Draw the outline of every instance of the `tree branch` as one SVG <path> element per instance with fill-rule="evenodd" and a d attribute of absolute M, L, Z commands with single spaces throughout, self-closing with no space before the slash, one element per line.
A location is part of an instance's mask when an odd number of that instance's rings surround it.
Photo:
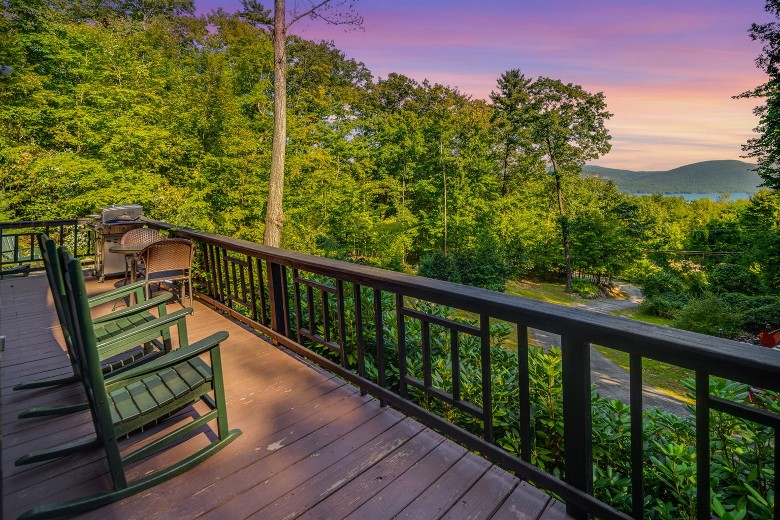
<path fill-rule="evenodd" d="M 314 14 L 318 9 L 331 2 L 331 0 L 323 0 L 317 4 L 312 6 L 311 8 L 304 12 L 294 17 L 285 27 L 285 29 L 288 29 L 294 24 L 301 19 L 307 16 Z"/>
<path fill-rule="evenodd" d="M 331 25 L 351 25 L 360 26 L 363 21 L 362 17 L 353 11 L 353 2 L 347 2 L 341 1 L 336 3 L 336 5 L 346 5 L 347 13 L 338 13 L 333 17 L 325 16 L 320 12 L 327 4 L 331 4 L 332 0 L 321 0 L 320 2 L 312 6 L 307 10 L 294 16 L 292 20 L 286 25 L 285 30 L 289 29 L 291 26 L 301 19 L 307 16 L 320 19 Z M 331 8 L 328 5 L 327 9 Z"/>

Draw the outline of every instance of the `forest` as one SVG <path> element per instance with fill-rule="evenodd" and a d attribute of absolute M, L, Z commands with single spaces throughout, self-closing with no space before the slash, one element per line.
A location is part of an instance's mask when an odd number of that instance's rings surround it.
<path fill-rule="evenodd" d="M 501 290 L 509 279 L 565 280 L 566 268 L 595 282 L 621 277 L 647 285 L 650 312 L 671 316 L 693 300 L 740 291 L 773 306 L 761 315 L 715 328 L 733 332 L 767 323 L 780 327 L 780 308 L 770 295 L 779 287 L 780 242 L 776 235 L 780 202 L 773 191 L 761 191 L 748 201 L 695 201 L 620 193 L 613 184 L 579 175 L 585 162 L 609 151 L 608 114 L 604 96 L 552 78 L 527 78 L 517 68 L 501 74 L 489 101 L 473 99 L 453 87 L 393 74 L 380 78 L 327 42 L 288 37 L 288 93 L 285 216 L 281 247 Z M 273 51 L 270 33 L 247 12 L 195 15 L 189 2 L 98 4 L 7 2 L 1 20 L 0 63 L 12 64 L 13 72 L 0 80 L 0 220 L 26 220 L 82 217 L 107 204 L 142 203 L 147 215 L 176 224 L 262 242 L 267 197 L 273 121 Z M 735 271 L 752 283 L 737 286 L 717 285 L 734 279 Z M 727 297 L 723 304 L 748 308 L 741 297 Z M 543 144 L 551 135 L 561 143 L 549 149 Z M 575 279 L 584 295 L 594 289 Z"/>

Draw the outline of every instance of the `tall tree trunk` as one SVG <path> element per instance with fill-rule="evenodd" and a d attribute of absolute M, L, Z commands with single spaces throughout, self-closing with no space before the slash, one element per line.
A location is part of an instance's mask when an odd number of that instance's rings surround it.
<path fill-rule="evenodd" d="M 563 248 L 564 252 L 566 284 L 566 292 L 570 294 L 573 290 L 572 285 L 572 273 L 570 255 L 568 220 L 565 213 L 564 203 L 561 182 L 561 178 L 554 155 L 550 152 L 550 156 L 556 185 L 556 191 L 560 216 Z"/>
<path fill-rule="evenodd" d="M 511 149 L 507 142 L 505 149 L 503 160 L 503 165 L 502 188 L 502 195 L 508 195 L 509 191 L 508 178 L 509 177 L 508 170 L 508 165 Z"/>
<path fill-rule="evenodd" d="M 285 0 L 275 0 L 274 15 L 273 43 L 274 61 L 274 121 L 270 178 L 269 179 L 269 190 L 265 224 L 264 241 L 265 245 L 279 247 L 280 243 L 284 219 L 283 206 L 283 196 L 286 143 L 286 37 L 285 12 Z"/>
<path fill-rule="evenodd" d="M 443 180 L 443 189 L 444 217 L 444 231 L 444 254 L 447 255 L 448 253 L 448 243 L 447 200 L 447 183 L 446 170 L 444 161 L 443 150 L 443 140 L 440 135 L 440 156 Z"/>

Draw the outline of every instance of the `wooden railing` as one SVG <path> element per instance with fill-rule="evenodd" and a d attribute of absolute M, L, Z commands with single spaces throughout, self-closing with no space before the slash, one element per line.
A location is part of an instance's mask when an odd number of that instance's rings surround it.
<path fill-rule="evenodd" d="M 698 519 L 710 518 L 710 410 L 716 410 L 774 428 L 774 476 L 780 471 L 779 415 L 709 394 L 710 378 L 718 377 L 773 391 L 780 391 L 780 356 L 777 352 L 727 340 L 531 300 L 492 291 L 322 258 L 173 226 L 145 218 L 149 225 L 197 242 L 196 295 L 219 310 L 256 329 L 283 346 L 351 382 L 361 389 L 459 442 L 567 502 L 567 512 L 576 517 L 631 518 L 593 497 L 590 344 L 596 344 L 628 353 L 630 359 L 631 493 L 632 517 L 644 516 L 642 359 L 650 358 L 694 371 L 696 382 L 696 509 Z M 562 480 L 532 465 L 532 420 L 528 333 L 531 328 L 561 335 L 564 463 Z M 496 409 L 491 358 L 494 325 L 501 322 L 511 324 L 516 332 L 517 394 L 515 398 L 520 457 L 497 446 L 494 431 Z M 444 415 L 432 412 L 432 402 L 472 418 L 469 426 L 452 424 Z M 62 223 L 0 224 L 3 237 L 12 229 L 43 230 Z M 461 358 L 467 343 L 478 350 L 478 366 L 467 372 Z M 70 221 L 76 232 L 59 231 L 61 237 L 72 237 L 76 251 L 84 251 L 80 221 Z M 444 336 L 450 356 L 447 360 L 434 358 L 432 344 Z M 445 384 L 434 379 L 434 366 L 446 363 L 452 379 Z M 774 495 L 779 497 L 778 478 L 774 479 Z M 454 314 L 437 312 L 442 308 L 454 309 Z M 420 366 L 408 365 L 416 355 Z M 773 516 L 780 518 L 777 499 Z"/>
<path fill-rule="evenodd" d="M 24 267 L 34 271 L 43 269 L 43 265 L 35 234 L 43 231 L 59 245 L 67 245 L 76 257 L 89 264 L 94 252 L 94 232 L 88 225 L 91 219 L 69 219 L 65 220 L 0 222 L 0 271 Z"/>
<path fill-rule="evenodd" d="M 642 426 L 642 360 L 646 357 L 695 371 L 696 387 L 697 517 L 710 519 L 710 410 L 717 410 L 775 428 L 774 475 L 780 470 L 778 443 L 779 415 L 709 395 L 710 377 L 723 378 L 774 391 L 780 391 L 780 355 L 776 352 L 737 342 L 531 300 L 505 294 L 278 249 L 213 234 L 177 228 L 161 222 L 149 221 L 150 225 L 169 231 L 173 235 L 192 239 L 199 245 L 200 297 L 218 309 L 254 327 L 282 345 L 346 379 L 389 404 L 453 438 L 513 472 L 560 496 L 567 504 L 567 511 L 576 517 L 631 518 L 593 497 L 590 350 L 592 343 L 628 353 L 630 358 L 631 494 L 633 517 L 642 518 L 644 505 Z M 528 330 L 532 328 L 561 335 L 563 377 L 564 479 L 560 480 L 531 465 L 531 414 L 528 360 Z M 491 369 L 491 324 L 499 320 L 517 326 L 519 458 L 494 444 Z M 479 342 L 481 362 L 476 379 L 482 381 L 481 398 L 469 402 L 462 397 L 462 378 L 458 344 L 471 338 Z M 443 361 L 431 358 L 431 328 L 445 330 L 451 352 L 452 381 L 447 392 L 432 380 L 432 365 Z M 483 426 L 478 433 L 455 425 L 419 404 L 420 397 L 439 401 L 471 416 Z M 425 310 L 420 304 L 449 307 L 476 320 L 471 323 Z M 422 361 L 422 374 L 410 374 L 406 363 L 410 342 Z M 386 331 L 388 313 L 395 316 L 395 337 Z M 780 496 L 777 478 L 774 483 L 775 496 Z M 416 402 L 409 398 L 411 389 L 416 392 Z M 407 331 L 420 328 L 416 336 Z M 775 500 L 775 518 L 780 518 Z"/>

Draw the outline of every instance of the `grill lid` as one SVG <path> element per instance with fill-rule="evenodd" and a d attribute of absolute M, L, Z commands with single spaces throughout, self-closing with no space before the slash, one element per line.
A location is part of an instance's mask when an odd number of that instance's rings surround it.
<path fill-rule="evenodd" d="M 100 215 L 102 224 L 111 223 L 115 223 L 132 222 L 138 220 L 143 214 L 143 209 L 141 205 L 133 204 L 128 205 L 124 205 L 108 206 L 102 209 Z"/>

